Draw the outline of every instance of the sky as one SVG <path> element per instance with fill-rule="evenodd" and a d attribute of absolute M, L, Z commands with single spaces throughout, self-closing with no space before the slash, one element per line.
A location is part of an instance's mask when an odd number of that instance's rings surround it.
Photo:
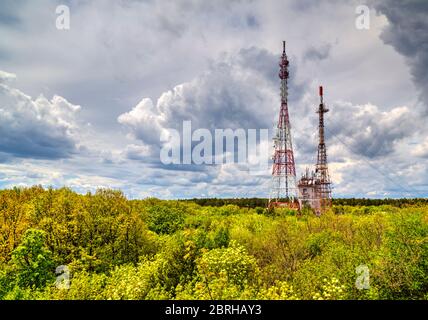
<path fill-rule="evenodd" d="M 318 85 L 324 85 L 324 99 L 330 110 L 325 117 L 327 151 L 334 197 L 398 198 L 403 197 L 428 197 L 428 10 L 428 2 L 412 0 L 321 1 L 309 0 L 265 1 L 199 1 L 193 0 L 161 1 L 51 0 L 29 1 L 1 0 L 0 8 L 0 188 L 39 185 L 59 188 L 65 186 L 82 193 L 102 188 L 120 189 L 130 198 L 158 197 L 164 199 L 203 197 L 269 197 L 270 169 L 255 175 L 239 163 L 209 164 L 164 164 L 160 158 L 161 149 L 169 145 L 160 137 L 169 127 L 181 131 L 184 121 L 191 121 L 192 129 L 268 129 L 273 130 L 280 106 L 278 64 L 284 39 L 290 64 L 289 107 L 293 144 L 298 177 L 316 162 Z M 58 5 L 67 5 L 70 15 L 70 29 L 57 28 Z M 369 29 L 357 28 L 356 21 L 361 14 L 355 10 L 360 4 L 369 7 Z M 173 147 L 183 152 L 182 144 Z"/>

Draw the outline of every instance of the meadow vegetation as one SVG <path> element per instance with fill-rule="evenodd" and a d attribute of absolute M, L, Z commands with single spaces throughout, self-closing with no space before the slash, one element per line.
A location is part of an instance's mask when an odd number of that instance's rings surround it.
<path fill-rule="evenodd" d="M 119 191 L 106 190 L 80 195 L 66 188 L 56 190 L 33 187 L 0 190 L 0 299 L 428 299 L 428 205 L 422 201 L 398 206 L 381 204 L 368 206 L 335 204 L 331 211 L 319 218 L 306 209 L 299 215 L 285 209 L 269 211 L 260 206 L 251 208 L 228 204 L 220 206 L 202 206 L 192 201 L 167 201 L 155 199 L 129 200 Z M 355 285 L 359 275 L 355 269 L 360 265 L 368 266 L 370 288 L 358 289 Z M 59 286 L 56 271 L 57 266 L 67 266 L 69 273 L 69 289 Z"/>

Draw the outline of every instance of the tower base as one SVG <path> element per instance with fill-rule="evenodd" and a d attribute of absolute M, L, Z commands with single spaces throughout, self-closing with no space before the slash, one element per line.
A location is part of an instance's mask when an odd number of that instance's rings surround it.
<path fill-rule="evenodd" d="M 300 205 L 298 201 L 270 201 L 268 204 L 268 208 L 288 208 L 288 209 L 300 211 Z"/>

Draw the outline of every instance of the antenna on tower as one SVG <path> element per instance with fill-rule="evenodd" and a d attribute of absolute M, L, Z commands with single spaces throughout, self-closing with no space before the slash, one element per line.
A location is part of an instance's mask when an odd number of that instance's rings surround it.
<path fill-rule="evenodd" d="M 324 130 L 324 114 L 330 110 L 326 108 L 323 99 L 323 88 L 321 85 L 319 88 L 320 98 L 320 102 L 319 107 L 317 112 L 319 115 L 319 139 L 317 159 L 316 170 L 316 182 L 317 186 L 316 191 L 316 198 L 319 199 L 319 214 L 324 212 L 327 208 L 331 207 L 331 183 L 328 168 L 327 157 L 327 153 L 325 141 Z"/>
<path fill-rule="evenodd" d="M 300 206 L 309 205 L 314 210 L 317 215 L 320 215 L 326 211 L 331 205 L 331 182 L 328 169 L 327 154 L 324 133 L 324 114 L 329 111 L 324 104 L 323 87 L 319 85 L 319 91 L 320 103 L 316 112 L 319 114 L 319 138 L 317 160 L 315 171 L 310 177 L 303 175 L 298 184 Z"/>
<path fill-rule="evenodd" d="M 274 150 L 272 172 L 272 183 L 268 207 L 275 207 L 280 206 L 295 209 L 299 209 L 299 204 L 297 201 L 296 174 L 289 119 L 288 104 L 288 83 L 289 73 L 288 69 L 289 63 L 285 50 L 285 41 L 283 41 L 283 52 L 281 56 L 279 66 L 280 66 L 279 77 L 281 81 L 281 91 L 280 89 L 281 104 L 277 126 L 275 135 L 273 140 L 274 144 Z"/>

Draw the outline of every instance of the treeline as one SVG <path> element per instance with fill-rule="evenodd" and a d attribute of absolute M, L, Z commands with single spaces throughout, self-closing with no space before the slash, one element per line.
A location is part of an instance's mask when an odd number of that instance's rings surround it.
<path fill-rule="evenodd" d="M 382 199 L 356 198 L 332 198 L 332 205 L 361 206 L 375 206 L 388 205 L 402 208 L 400 207 L 419 205 L 428 205 L 428 198 L 406 198 L 394 199 L 390 198 Z M 268 203 L 268 198 L 194 198 L 192 199 L 181 200 L 195 203 L 201 206 L 209 206 L 218 207 L 226 205 L 235 205 L 242 208 L 247 207 L 247 208 L 266 207 Z"/>
<path fill-rule="evenodd" d="M 206 206 L 219 207 L 227 205 L 235 205 L 242 208 L 246 207 L 249 208 L 254 208 L 259 207 L 263 208 L 267 207 L 268 203 L 268 199 L 262 198 L 195 198 L 191 199 L 179 200 L 188 202 L 195 203 L 201 206 Z"/>
<path fill-rule="evenodd" d="M 55 190 L 34 187 L 0 190 L 0 299 L 279 299 L 428 299 L 428 206 L 417 205 L 400 208 L 391 205 L 365 206 L 334 205 L 332 209 L 320 217 L 314 216 L 309 209 L 299 215 L 286 209 L 264 210 L 262 206 L 252 208 L 229 204 L 221 206 L 203 206 L 191 201 L 164 201 L 156 199 L 129 200 L 119 191 L 104 189 L 82 195 L 65 188 Z M 358 268 L 369 276 L 364 278 Z M 364 288 L 356 286 L 357 281 Z"/>

